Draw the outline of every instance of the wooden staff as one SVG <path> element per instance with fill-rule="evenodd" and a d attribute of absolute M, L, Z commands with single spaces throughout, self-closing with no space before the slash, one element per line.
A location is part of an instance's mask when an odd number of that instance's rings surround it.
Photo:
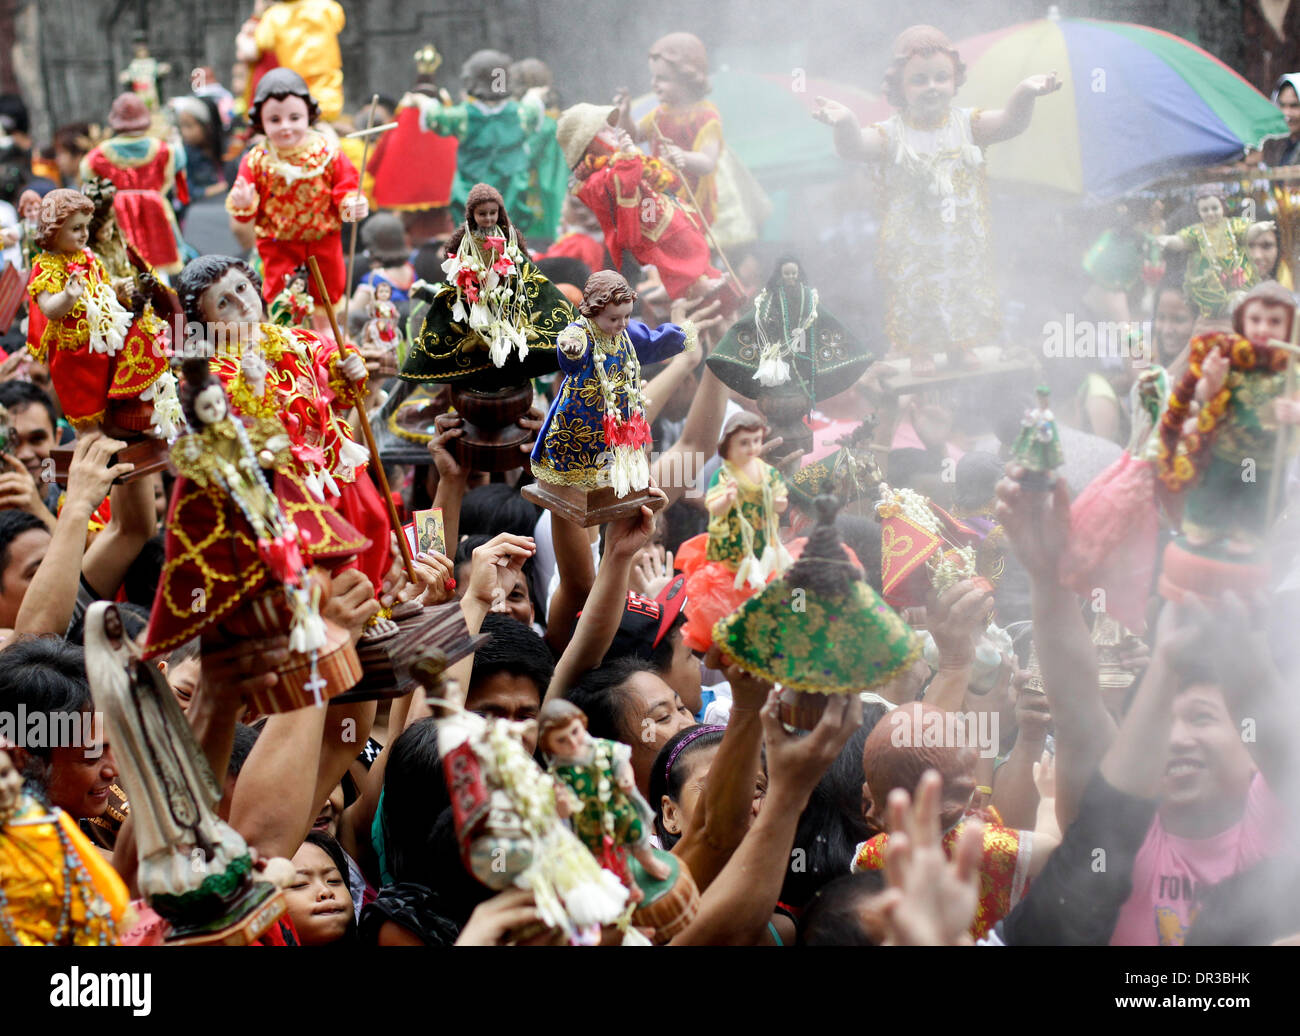
<path fill-rule="evenodd" d="M 368 127 L 363 130 L 358 130 L 344 135 L 348 139 L 352 139 L 366 137 L 384 132 L 397 127 L 399 123 L 395 121 L 376 126 Z"/>
<path fill-rule="evenodd" d="M 358 229 L 357 222 L 353 221 L 351 225 L 349 252 L 345 281 L 345 300 L 343 326 L 347 328 L 352 288 L 352 278 Z M 376 92 L 373 96 L 369 111 L 358 185 L 358 193 L 364 196 L 364 178 L 371 138 L 370 131 L 374 129 L 374 115 L 379 96 Z M 338 337 L 337 325 L 331 317 L 331 324 L 335 329 L 335 333 L 341 349 L 344 340 Z M 322 293 L 322 298 L 326 300 L 326 307 L 332 311 L 333 307 L 328 302 L 329 295 Z"/>
<path fill-rule="evenodd" d="M 714 237 L 709 223 L 704 217 L 692 190 L 687 182 L 685 170 L 677 169 L 681 182 L 691 206 L 709 243 L 718 254 L 732 280 L 737 291 L 744 295 L 744 290 L 738 277 L 731 265 L 726 255 Z M 664 136 L 657 125 L 657 121 L 652 118 L 651 125 L 660 143 L 666 147 L 670 142 Z M 721 162 L 721 151 L 717 160 Z"/>
<path fill-rule="evenodd" d="M 372 464 L 387 506 L 390 524 L 395 534 L 408 578 L 414 584 L 418 583 L 413 568 L 413 563 L 408 542 L 395 506 L 363 398 L 358 394 L 355 405 L 365 440 L 371 454 Z M 325 285 L 315 256 L 308 256 L 307 261 L 318 290 L 326 298 Z M 341 354 L 344 348 L 344 340 L 332 307 L 325 306 L 330 324 Z"/>

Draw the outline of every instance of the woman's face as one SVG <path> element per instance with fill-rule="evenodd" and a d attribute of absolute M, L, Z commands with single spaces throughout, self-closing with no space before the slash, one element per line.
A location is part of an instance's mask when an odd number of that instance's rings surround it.
<path fill-rule="evenodd" d="M 1261 231 L 1248 246 L 1250 257 L 1261 279 L 1268 279 L 1272 277 L 1278 260 L 1278 242 L 1276 234 L 1270 231 Z"/>
<path fill-rule="evenodd" d="M 1212 196 L 1202 198 L 1197 201 L 1197 207 L 1198 215 L 1202 222 L 1211 225 L 1216 224 L 1224 218 L 1223 202 L 1220 198 Z"/>
<path fill-rule="evenodd" d="M 308 110 L 307 104 L 301 97 L 289 96 L 281 100 L 272 98 L 265 101 L 261 108 L 261 119 L 264 130 L 277 149 L 286 150 L 294 148 L 300 144 L 309 129 Z"/>
<path fill-rule="evenodd" d="M 1156 308 L 1154 329 L 1158 362 L 1166 366 L 1173 362 L 1186 346 L 1192 335 L 1195 317 L 1182 292 L 1175 289 L 1169 289 L 1161 292 Z"/>
<path fill-rule="evenodd" d="M 632 748 L 632 764 L 638 786 L 645 794 L 655 758 L 661 748 L 679 732 L 695 725 L 694 718 L 673 689 L 655 673 L 641 671 L 633 674 L 626 684 L 628 700 L 622 723 L 626 741 Z"/>
<path fill-rule="evenodd" d="M 353 902 L 345 880 L 327 853 L 317 845 L 305 841 L 294 856 L 295 880 L 285 892 L 288 913 L 303 946 L 325 945 L 343 938 L 353 918 Z"/>
<path fill-rule="evenodd" d="M 603 333 L 611 337 L 621 334 L 627 327 L 633 306 L 632 301 L 618 303 L 609 303 L 601 312 L 591 319 Z"/>
<path fill-rule="evenodd" d="M 948 55 L 938 52 L 928 55 L 917 55 L 908 60 L 902 70 L 902 89 L 905 109 L 909 114 L 927 121 L 936 119 L 946 114 L 955 95 L 956 87 L 954 64 Z"/>
<path fill-rule="evenodd" d="M 1293 87 L 1288 84 L 1279 91 L 1277 105 L 1286 120 L 1291 136 L 1300 136 L 1300 98 Z"/>
<path fill-rule="evenodd" d="M 81 212 L 73 214 L 66 220 L 56 236 L 54 243 L 56 251 L 63 253 L 78 252 L 86 246 L 88 239 L 88 227 L 92 214 Z"/>
<path fill-rule="evenodd" d="M 204 140 L 205 128 L 201 122 L 188 112 L 181 112 L 178 121 L 178 126 L 181 137 L 184 143 L 193 147 L 201 146 Z"/>
<path fill-rule="evenodd" d="M 51 803 L 61 807 L 75 819 L 88 818 L 102 816 L 107 810 L 111 785 L 117 780 L 118 772 L 108 744 L 102 740 L 87 739 L 91 741 L 83 747 L 63 746 L 53 748 L 50 755 L 51 765 L 47 793 Z M 95 731 L 93 716 L 88 714 L 82 719 L 82 731 Z"/>
<path fill-rule="evenodd" d="M 684 762 L 679 760 L 676 765 L 687 767 L 677 803 L 664 794 L 661 805 L 665 829 L 672 834 L 681 835 L 687 830 L 699 806 L 719 745 L 712 745 L 688 754 Z M 760 769 L 756 779 L 750 818 L 750 822 L 758 816 L 767 788 L 767 775 Z"/>

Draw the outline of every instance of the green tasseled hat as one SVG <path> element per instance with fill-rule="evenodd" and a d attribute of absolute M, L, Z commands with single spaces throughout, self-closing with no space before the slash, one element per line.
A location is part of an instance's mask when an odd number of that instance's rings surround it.
<path fill-rule="evenodd" d="M 822 496 L 815 501 L 819 518 L 802 556 L 782 579 L 775 580 L 714 626 L 713 638 L 724 654 L 748 671 L 792 690 L 828 694 L 844 694 L 873 690 L 888 683 L 920 655 L 921 639 L 872 588 L 844 552 L 833 521 L 839 505 L 834 497 Z"/>

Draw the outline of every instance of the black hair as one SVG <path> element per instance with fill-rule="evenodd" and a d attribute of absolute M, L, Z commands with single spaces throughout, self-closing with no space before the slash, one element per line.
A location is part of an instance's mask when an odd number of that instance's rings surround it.
<path fill-rule="evenodd" d="M 627 729 L 626 714 L 632 696 L 626 684 L 635 674 L 645 672 L 658 674 L 654 666 L 646 660 L 633 656 L 627 656 L 612 661 L 588 672 L 563 697 L 580 708 L 587 716 L 589 733 L 594 737 L 629 742 L 637 732 Z"/>
<path fill-rule="evenodd" d="M 581 288 L 593 272 L 586 264 L 575 258 L 566 256 L 537 259 L 536 268 L 553 284 L 566 283 Z"/>
<path fill-rule="evenodd" d="M 25 134 L 29 134 L 30 120 L 28 110 L 20 95 L 7 93 L 0 96 L 0 124 L 9 133 L 15 132 Z"/>
<path fill-rule="evenodd" d="M 774 263 L 773 270 L 766 283 L 765 287 L 768 292 L 774 292 L 780 289 L 784 284 L 782 269 L 787 264 L 793 264 L 798 267 L 800 284 L 806 284 L 806 274 L 802 262 L 793 256 L 786 254 L 778 257 Z"/>
<path fill-rule="evenodd" d="M 325 852 L 342 878 L 344 887 L 348 889 L 351 899 L 351 891 L 349 881 L 350 872 L 346 855 L 340 843 L 334 838 L 322 832 L 312 831 L 306 835 L 303 844 L 312 844 Z M 357 926 L 355 910 L 350 910 L 348 928 L 334 945 L 343 945 L 357 942 Z"/>
<path fill-rule="evenodd" d="M 707 748 L 715 747 L 721 743 L 725 733 L 724 729 L 708 730 L 698 734 L 699 727 L 692 727 L 679 732 L 662 747 L 654 762 L 649 781 L 649 803 L 655 811 L 654 830 L 663 850 L 669 850 L 680 840 L 680 835 L 669 833 L 664 826 L 662 801 L 665 794 L 672 802 L 679 802 L 684 783 L 692 768 L 685 763 L 690 757 Z M 695 735 L 687 746 L 677 752 L 678 745 L 691 735 Z"/>
<path fill-rule="evenodd" d="M 12 413 L 35 404 L 44 407 L 49 417 L 51 426 L 57 436 L 58 417 L 54 403 L 46 392 L 36 385 L 27 381 L 11 380 L 0 383 L 0 404 Z"/>
<path fill-rule="evenodd" d="M 996 485 L 1002 476 L 1005 465 L 1001 459 L 994 454 L 980 451 L 972 451 L 965 454 L 957 464 L 955 475 L 955 502 L 960 509 L 975 510 L 989 506 L 994 502 Z"/>
<path fill-rule="evenodd" d="M 85 668 L 83 648 L 56 637 L 19 636 L 9 642 L 0 654 L 0 713 L 16 716 L 21 706 L 29 716 L 36 715 L 78 717 L 94 708 Z M 24 773 L 32 790 L 43 796 L 50 777 L 50 761 L 55 737 L 25 747 L 30 759 Z M 57 721 L 49 724 L 54 732 L 61 728 Z"/>
<path fill-rule="evenodd" d="M 137 604 L 127 602 L 116 604 L 117 609 L 126 637 L 135 641 L 149 624 L 149 610 Z M 85 611 L 75 615 L 64 636 L 71 643 L 84 646 L 85 624 Z"/>
<path fill-rule="evenodd" d="M 505 672 L 530 679 L 536 684 L 539 694 L 539 705 L 544 698 L 554 670 L 552 655 L 544 640 L 530 628 L 506 615 L 491 612 L 484 619 L 481 632 L 492 637 L 475 651 L 470 679 L 470 692 L 477 682 L 500 672 Z"/>
<path fill-rule="evenodd" d="M 227 775 L 232 778 L 237 778 L 247 760 L 261 733 L 261 728 L 236 722 L 235 726 L 230 757 L 227 768 Z"/>
<path fill-rule="evenodd" d="M 853 551 L 865 572 L 867 582 L 878 593 L 882 593 L 882 535 L 879 521 L 863 516 L 842 514 L 836 517 L 835 523 L 844 545 Z"/>
<path fill-rule="evenodd" d="M 462 536 L 486 534 L 490 537 L 505 532 L 521 536 L 532 536 L 542 509 L 524 499 L 515 488 L 504 483 L 490 483 L 473 489 L 464 496 L 461 507 L 459 529 Z"/>
<path fill-rule="evenodd" d="M 915 448 L 901 448 L 890 450 L 887 457 L 888 483 L 892 488 L 915 488 L 915 480 L 920 475 L 941 475 L 943 458 L 939 455 L 928 450 Z M 1021 411 L 1016 411 L 1016 421 L 1019 422 Z"/>
<path fill-rule="evenodd" d="M 844 872 L 852 859 L 857 845 L 872 836 L 862 812 L 863 748 L 871 729 L 864 723 L 850 738 L 815 787 L 797 825 L 794 848 L 798 856 L 792 855 L 779 900 L 798 910 L 808 902 L 819 888 Z"/>
<path fill-rule="evenodd" d="M 674 619 L 671 625 L 660 640 L 658 645 L 653 647 L 648 657 L 650 663 L 659 675 L 666 676 L 671 670 L 676 647 L 676 643 L 686 622 L 686 616 L 683 609 Z"/>
<path fill-rule="evenodd" d="M 320 107 L 303 78 L 291 69 L 281 67 L 273 69 L 262 76 L 247 114 L 248 121 L 254 132 L 260 134 L 266 133 L 261 121 L 261 110 L 266 101 L 273 99 L 282 101 L 292 96 L 304 100 L 308 110 L 308 125 L 315 123 L 320 116 Z"/>
<path fill-rule="evenodd" d="M 529 557 L 524 562 L 521 569 L 533 607 L 534 621 L 544 627 L 546 622 L 546 589 L 541 585 L 539 571 L 535 557 Z M 453 559 L 454 569 L 471 564 L 473 551 L 484 545 L 494 538 L 495 534 L 478 533 L 464 536 L 456 547 Z M 531 536 L 531 532 L 517 534 Z M 512 528 L 504 530 L 513 532 Z"/>
<path fill-rule="evenodd" d="M 196 636 L 178 646 L 170 652 L 166 660 L 169 671 L 188 661 L 200 659 L 201 655 L 201 638 Z"/>
<path fill-rule="evenodd" d="M 123 586 L 127 602 L 148 609 L 152 608 L 165 561 L 165 549 L 162 535 L 158 534 L 146 541 L 139 553 L 131 563 L 124 577 Z M 197 648 L 193 657 L 197 657 Z"/>
<path fill-rule="evenodd" d="M 875 870 L 868 870 L 859 873 L 843 875 L 832 880 L 816 891 L 800 919 L 796 946 L 878 946 L 861 926 L 857 909 L 862 900 L 886 890 L 887 885 L 884 872 Z"/>
<path fill-rule="evenodd" d="M 475 907 L 493 894 L 490 889 L 478 882 L 466 868 L 460 856 L 453 813 L 437 742 L 437 727 L 432 717 L 415 722 L 393 741 L 384 777 L 381 819 L 388 871 L 395 884 L 418 884 L 432 891 L 436 904 L 436 912 L 462 927 Z"/>
<path fill-rule="evenodd" d="M 10 562 L 10 550 L 12 542 L 23 533 L 36 529 L 49 531 L 43 521 L 30 513 L 15 509 L 0 510 L 0 592 L 4 591 L 3 576 Z"/>

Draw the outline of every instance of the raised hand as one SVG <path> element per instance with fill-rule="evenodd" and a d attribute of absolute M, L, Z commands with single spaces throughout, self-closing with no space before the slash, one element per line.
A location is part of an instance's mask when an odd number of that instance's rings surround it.
<path fill-rule="evenodd" d="M 1006 476 L 997 485 L 996 517 L 1003 527 L 1018 559 L 1033 578 L 1055 583 L 1058 579 L 1059 561 L 1068 546 L 1070 525 L 1070 493 L 1063 479 L 1058 476 L 1050 493 L 1025 491 L 1018 481 L 1025 473 L 1023 466 L 1013 463 L 1006 468 Z"/>
<path fill-rule="evenodd" d="M 1037 96 L 1041 96 L 1052 93 L 1062 88 L 1063 82 L 1058 78 L 1057 73 L 1054 71 L 1050 73 L 1031 76 L 1022 81 L 1020 85 Z"/>
<path fill-rule="evenodd" d="M 832 126 L 840 122 L 856 118 L 851 110 L 838 102 L 818 95 L 815 99 L 817 105 L 811 116 L 818 121 Z"/>
<path fill-rule="evenodd" d="M 228 197 L 231 206 L 237 209 L 244 210 L 252 207 L 258 203 L 258 196 L 255 186 L 248 180 L 238 177 L 229 192 Z"/>

